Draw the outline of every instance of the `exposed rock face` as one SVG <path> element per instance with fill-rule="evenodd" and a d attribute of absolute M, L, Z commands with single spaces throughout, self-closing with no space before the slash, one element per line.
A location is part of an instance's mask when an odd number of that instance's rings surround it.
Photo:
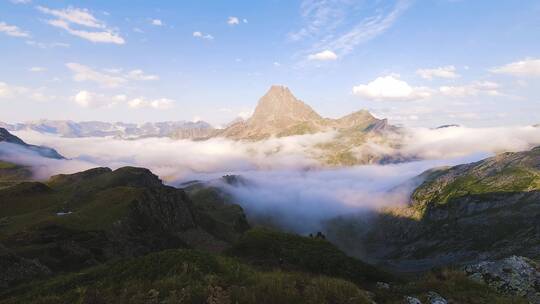
<path fill-rule="evenodd" d="M 439 295 L 438 293 L 431 291 L 432 292 L 428 292 L 428 298 L 429 304 L 446 304 L 448 303 L 446 299 Z"/>
<path fill-rule="evenodd" d="M 241 121 L 232 125 L 224 130 L 218 135 L 236 139 L 260 140 L 273 136 L 284 136 L 291 135 L 315 133 L 322 130 L 324 121 L 322 117 L 315 112 L 311 107 L 299 100 L 292 94 L 288 88 L 281 86 L 272 86 L 268 92 L 260 99 L 253 115 L 246 121 Z"/>
<path fill-rule="evenodd" d="M 540 303 L 540 264 L 524 257 L 512 256 L 510 257 L 496 261 L 486 261 L 465 267 L 465 270 L 469 277 L 475 280 L 486 284 L 494 288 L 502 294 L 525 297 L 533 304 Z"/>
<path fill-rule="evenodd" d="M 338 119 L 323 118 L 309 106 L 295 97 L 288 88 L 281 86 L 272 86 L 268 92 L 260 99 L 252 117 L 245 121 L 238 121 L 215 135 L 233 139 L 255 141 L 275 137 L 312 134 L 324 132 L 334 132 L 335 136 L 330 140 L 321 143 L 307 153 L 328 165 L 353 165 L 360 164 L 396 161 L 400 158 L 392 155 L 385 155 L 379 151 L 374 151 L 362 146 L 368 142 L 393 146 L 398 145 L 399 129 L 388 124 L 386 119 L 377 119 L 365 110 L 355 112 Z"/>
<path fill-rule="evenodd" d="M 10 144 L 16 145 L 16 146 L 38 154 L 43 157 L 58 159 L 63 159 L 65 158 L 55 150 L 51 148 L 41 146 L 29 145 L 19 138 L 13 135 L 7 130 L 4 128 L 0 128 L 0 144 L 4 142 Z M 0 148 L 0 157 L 7 152 L 3 152 Z"/>
<path fill-rule="evenodd" d="M 423 175 L 427 179 L 412 193 L 411 204 L 408 208 L 389 211 L 377 217 L 373 224 L 371 231 L 366 238 L 371 247 L 368 251 L 405 270 L 419 270 L 456 263 L 473 263 L 484 260 L 500 259 L 514 254 L 532 257 L 540 257 L 540 147 L 529 151 L 514 153 L 505 153 L 479 162 L 432 171 Z"/>

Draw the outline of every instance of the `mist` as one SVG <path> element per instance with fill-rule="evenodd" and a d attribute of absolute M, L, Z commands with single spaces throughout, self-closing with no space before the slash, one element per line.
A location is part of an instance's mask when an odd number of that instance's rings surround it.
<path fill-rule="evenodd" d="M 416 184 L 407 182 L 429 168 L 477 161 L 503 151 L 526 150 L 540 144 L 540 129 L 532 127 L 480 128 L 451 127 L 440 129 L 424 129 L 418 128 L 405 130 L 399 150 L 390 147 L 369 142 L 357 149 L 357 153 L 376 150 L 389 154 L 397 153 L 421 160 L 412 162 L 386 165 L 368 165 L 338 168 L 327 167 L 317 161 L 317 145 L 329 141 L 336 135 L 332 132 L 270 139 L 258 142 L 243 142 L 217 138 L 204 141 L 175 140 L 167 138 L 150 138 L 134 140 L 126 140 L 111 138 L 66 138 L 30 131 L 13 132 L 28 143 L 53 147 L 69 160 L 54 160 L 42 158 L 9 144 L 0 145 L 3 158 L 14 162 L 32 166 L 36 169 L 36 177 L 43 179 L 57 173 L 71 173 L 98 166 L 106 166 L 114 169 L 123 166 L 136 166 L 149 168 L 168 184 L 178 186 L 187 181 L 196 180 L 213 183 L 232 194 L 236 202 L 245 208 L 248 218 L 302 234 L 311 233 L 322 229 L 324 222 L 339 216 L 357 214 L 391 206 L 402 206 L 408 203 L 409 197 Z M 218 182 L 220 176 L 234 174 L 244 177 L 248 183 L 233 186 Z"/>

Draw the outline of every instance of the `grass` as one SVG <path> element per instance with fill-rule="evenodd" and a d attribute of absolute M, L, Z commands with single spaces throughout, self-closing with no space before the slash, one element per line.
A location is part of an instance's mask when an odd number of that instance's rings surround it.
<path fill-rule="evenodd" d="M 348 256 L 328 241 L 320 239 L 306 237 L 260 228 L 256 228 L 245 233 L 238 243 L 229 250 L 228 254 L 239 258 L 250 263 L 266 269 L 280 268 L 292 271 L 298 271 L 330 276 L 336 276 L 357 283 L 363 283 L 393 280 L 392 276 L 370 265 Z"/>
<path fill-rule="evenodd" d="M 191 250 L 169 250 L 138 258 L 115 262 L 85 270 L 78 273 L 57 276 L 49 280 L 33 282 L 11 290 L 0 297 L 0 303 L 87 303 L 90 298 L 96 303 L 265 303 L 269 304 L 288 303 L 370 303 L 364 291 L 354 284 L 341 279 L 290 272 L 273 271 L 265 272 L 259 271 L 234 259 Z"/>

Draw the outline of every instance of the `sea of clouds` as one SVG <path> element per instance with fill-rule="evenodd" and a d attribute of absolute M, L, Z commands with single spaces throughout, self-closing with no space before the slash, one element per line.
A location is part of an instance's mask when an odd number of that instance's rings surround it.
<path fill-rule="evenodd" d="M 222 185 L 246 211 L 252 218 L 272 216 L 273 224 L 300 233 L 308 233 L 318 230 L 324 221 L 339 216 L 386 207 L 406 204 L 414 185 L 406 182 L 430 168 L 476 161 L 500 152 L 526 150 L 540 144 L 540 129 L 533 127 L 480 128 L 450 127 L 439 129 L 408 128 L 399 149 L 368 143 L 364 148 L 388 153 L 398 153 L 421 160 L 406 163 L 383 165 L 368 165 L 338 168 L 330 168 L 320 164 L 312 155 L 318 144 L 331 140 L 336 134 L 326 133 L 270 139 L 258 142 L 244 142 L 218 138 L 202 141 L 176 140 L 165 138 L 151 138 L 132 140 L 109 138 L 66 138 L 30 131 L 19 131 L 13 133 L 31 144 L 43 145 L 54 148 L 68 159 L 64 160 L 43 159 L 10 144 L 0 144 L 0 150 L 4 158 L 23 164 L 32 165 L 35 169 L 37 178 L 44 179 L 51 175 L 61 173 L 72 173 L 98 166 L 106 166 L 114 169 L 123 166 L 137 166 L 149 168 L 168 184 L 178 185 L 191 180 L 214 181 L 223 175 L 234 174 L 244 176 L 250 183 L 238 186 Z"/>

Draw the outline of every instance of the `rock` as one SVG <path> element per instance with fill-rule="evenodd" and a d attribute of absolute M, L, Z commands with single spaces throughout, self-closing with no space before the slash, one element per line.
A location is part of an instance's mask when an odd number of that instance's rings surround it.
<path fill-rule="evenodd" d="M 437 293 L 432 291 L 428 292 L 428 300 L 430 304 L 446 304 L 448 303 L 446 299 L 445 299 Z"/>
<path fill-rule="evenodd" d="M 414 297 L 406 296 L 405 299 L 405 303 L 408 304 L 422 304 L 420 300 Z"/>
<path fill-rule="evenodd" d="M 477 264 L 466 266 L 464 270 L 470 278 L 476 281 L 484 283 L 492 287 L 501 293 L 507 295 L 526 297 L 530 303 L 540 303 L 540 265 L 537 263 L 527 258 L 519 256 L 512 256 L 505 259 L 494 261 L 485 261 Z"/>
<path fill-rule="evenodd" d="M 390 289 L 390 285 L 388 283 L 382 282 L 377 282 L 376 284 L 377 288 L 382 289 Z"/>

